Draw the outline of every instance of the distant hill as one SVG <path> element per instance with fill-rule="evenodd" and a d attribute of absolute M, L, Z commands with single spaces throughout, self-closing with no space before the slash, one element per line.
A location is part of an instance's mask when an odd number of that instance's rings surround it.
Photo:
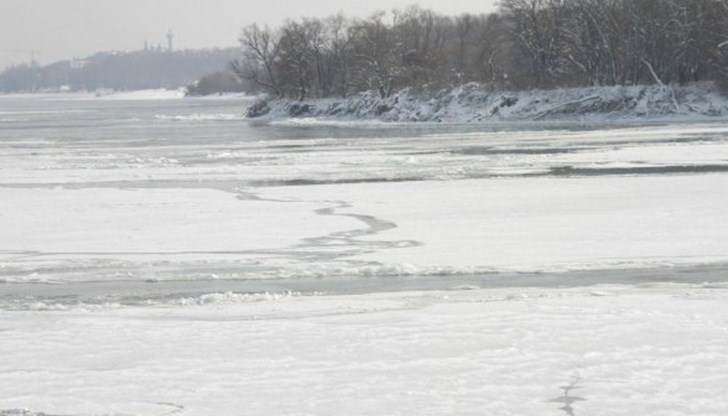
<path fill-rule="evenodd" d="M 100 89 L 133 90 L 182 87 L 194 82 L 205 75 L 225 69 L 231 61 L 239 59 L 241 51 L 237 48 L 213 49 L 170 51 L 154 49 L 130 52 L 104 52 L 82 59 L 58 62 L 45 66 L 34 64 L 11 67 L 0 73 L 0 93 L 27 92 L 68 89 L 76 91 L 92 91 Z"/>

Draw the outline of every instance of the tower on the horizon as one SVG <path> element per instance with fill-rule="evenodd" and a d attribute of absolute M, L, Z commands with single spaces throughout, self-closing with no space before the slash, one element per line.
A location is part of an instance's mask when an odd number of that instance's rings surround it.
<path fill-rule="evenodd" d="M 173 51 L 173 43 L 174 35 L 170 29 L 167 34 L 166 36 L 168 43 L 168 51 L 171 52 Z"/>

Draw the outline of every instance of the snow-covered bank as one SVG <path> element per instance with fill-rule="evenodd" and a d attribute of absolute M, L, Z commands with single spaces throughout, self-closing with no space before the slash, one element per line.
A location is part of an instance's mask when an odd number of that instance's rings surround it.
<path fill-rule="evenodd" d="M 373 93 L 364 93 L 345 99 L 320 99 L 301 102 L 293 100 L 274 100 L 270 102 L 260 102 L 248 109 L 248 117 L 266 120 L 277 120 L 291 118 L 312 118 L 377 120 L 401 122 L 480 122 L 504 120 L 551 120 L 580 118 L 585 119 L 620 119 L 677 117 L 683 118 L 728 116 L 728 99 L 717 93 L 712 85 L 707 83 L 682 87 L 660 86 L 626 86 L 510 92 L 499 92 L 487 91 L 476 84 L 469 84 L 430 96 L 404 91 L 384 99 Z"/>

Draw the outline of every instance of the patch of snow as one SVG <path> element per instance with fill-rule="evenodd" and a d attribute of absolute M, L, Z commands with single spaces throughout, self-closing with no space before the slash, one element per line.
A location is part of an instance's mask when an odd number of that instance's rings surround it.
<path fill-rule="evenodd" d="M 189 121 L 193 122 L 198 121 L 235 121 L 244 119 L 244 116 L 241 114 L 192 114 L 188 115 L 159 115 L 155 116 L 155 119 L 165 121 Z"/>
<path fill-rule="evenodd" d="M 131 101 L 150 100 L 175 100 L 185 98 L 185 93 L 184 89 L 171 90 L 161 89 L 155 89 L 153 90 L 125 91 L 114 91 L 107 93 L 98 95 L 97 98 L 103 100 L 127 100 Z"/>

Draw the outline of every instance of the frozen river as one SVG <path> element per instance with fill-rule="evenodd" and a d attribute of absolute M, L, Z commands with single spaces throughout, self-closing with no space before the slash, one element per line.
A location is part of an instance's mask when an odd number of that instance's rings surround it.
<path fill-rule="evenodd" d="M 486 125 L 401 124 L 333 122 L 307 119 L 255 124 L 242 118 L 245 99 L 182 99 L 172 94 L 133 93 L 99 97 L 74 95 L 0 96 L 0 358 L 0 415 L 244 415 L 416 415 L 470 414 L 527 415 L 600 414 L 723 415 L 728 409 L 728 122 L 586 124 L 581 122 Z"/>

